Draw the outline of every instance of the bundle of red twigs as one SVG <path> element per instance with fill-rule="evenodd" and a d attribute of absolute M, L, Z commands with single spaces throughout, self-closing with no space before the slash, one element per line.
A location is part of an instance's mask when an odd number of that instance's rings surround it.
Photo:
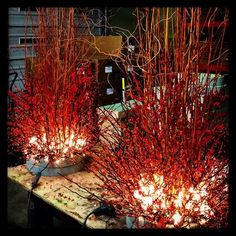
<path fill-rule="evenodd" d="M 128 54 L 123 53 L 119 58 L 127 69 L 127 78 L 133 89 L 127 95 L 135 101 L 132 109 L 123 104 L 126 117 L 121 121 L 117 121 L 111 116 L 106 117 L 114 127 L 111 139 L 101 142 L 99 151 L 94 153 L 92 170 L 104 183 L 102 187 L 106 190 L 104 198 L 115 206 L 118 212 L 123 215 L 142 216 L 155 227 L 159 228 L 172 227 L 223 227 L 227 225 L 228 205 L 228 158 L 227 147 L 228 137 L 227 114 L 224 107 L 227 100 L 226 89 L 217 87 L 220 81 L 221 72 L 216 69 L 213 75 L 210 69 L 213 62 L 219 67 L 226 52 L 223 47 L 228 13 L 225 9 L 220 24 L 216 29 L 207 26 L 214 22 L 219 13 L 218 9 L 207 9 L 203 19 L 202 8 L 193 8 L 171 9 L 149 8 L 136 10 L 138 35 L 132 34 L 136 49 Z M 204 73 L 199 70 L 199 65 L 204 51 L 208 51 L 206 63 L 207 69 Z M 201 37 L 205 26 L 208 33 L 202 43 Z"/>
<path fill-rule="evenodd" d="M 52 163 L 68 158 L 73 159 L 76 155 L 92 145 L 93 135 L 97 120 L 95 111 L 96 83 L 96 79 L 90 63 L 87 57 L 87 50 L 84 45 L 81 34 L 86 32 L 80 32 L 81 21 L 85 17 L 79 17 L 75 18 L 75 8 L 38 8 L 38 26 L 35 35 L 36 41 L 32 48 L 37 56 L 31 59 L 31 63 L 32 71 L 26 71 L 24 82 L 24 91 L 16 88 L 17 93 L 9 93 L 13 100 L 15 106 L 9 110 L 9 143 L 22 151 L 25 157 L 36 161 L 43 160 Z"/>

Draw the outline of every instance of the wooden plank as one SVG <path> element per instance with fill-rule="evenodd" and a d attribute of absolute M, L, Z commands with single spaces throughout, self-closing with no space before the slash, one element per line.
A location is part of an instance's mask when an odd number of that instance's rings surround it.
<path fill-rule="evenodd" d="M 83 224 L 85 217 L 93 210 L 99 206 L 99 203 L 97 199 L 78 187 L 76 184 L 72 183 L 66 179 L 62 176 L 55 176 L 51 177 L 47 176 L 42 176 L 39 181 L 38 186 L 33 190 L 33 194 L 55 208 L 67 215 L 79 222 L 77 223 Z M 29 172 L 25 165 L 21 165 L 14 167 L 8 167 L 8 178 L 15 182 L 30 192 L 31 184 L 34 178 L 33 174 Z M 81 171 L 69 175 L 66 177 L 84 187 L 88 187 L 90 191 L 100 197 L 101 192 L 99 192 L 98 185 L 99 181 L 93 173 L 85 171 Z M 102 229 L 106 228 L 106 222 L 110 219 L 105 216 L 96 217 L 93 215 L 90 216 L 86 224 L 88 228 Z M 119 220 L 111 219 L 113 225 L 120 227 L 122 227 L 120 222 L 124 222 L 124 219 Z"/>
<path fill-rule="evenodd" d="M 118 53 L 119 55 L 121 49 L 122 37 L 120 36 L 98 36 L 90 38 L 90 41 L 92 46 L 89 52 L 91 57 L 95 59 L 107 59 L 111 57 L 112 56 L 118 56 Z"/>

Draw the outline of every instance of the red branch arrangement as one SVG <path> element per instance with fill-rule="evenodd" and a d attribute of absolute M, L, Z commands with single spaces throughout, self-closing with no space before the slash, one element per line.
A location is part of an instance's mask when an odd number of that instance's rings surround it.
<path fill-rule="evenodd" d="M 75 9 L 71 8 L 42 8 L 38 10 L 38 30 L 36 33 L 36 42 L 33 47 L 37 57 L 30 59 L 32 70 L 25 74 L 24 85 L 25 91 L 18 89 L 17 93 L 8 92 L 14 103 L 14 107 L 9 110 L 9 143 L 16 148 L 21 150 L 26 158 L 35 161 L 43 160 L 51 164 L 55 163 L 57 164 L 64 159 L 76 160 L 78 154 L 91 146 L 94 139 L 93 134 L 97 120 L 95 109 L 96 85 L 96 79 L 92 70 L 91 63 L 87 60 L 86 55 L 87 51 L 82 40 L 77 38 L 81 35 L 79 25 L 81 25 L 80 18 L 75 19 Z"/>
<path fill-rule="evenodd" d="M 129 101 L 123 104 L 125 116 L 122 120 L 117 120 L 107 112 L 106 119 L 113 128 L 101 130 L 100 148 L 93 153 L 93 162 L 90 168 L 103 182 L 102 187 L 105 191 L 103 197 L 116 207 L 116 211 L 122 215 L 139 217 L 143 217 L 153 228 L 208 227 L 218 228 L 227 226 L 228 208 L 228 156 L 227 149 L 228 137 L 227 114 L 224 107 L 227 101 L 227 90 L 223 87 L 217 87 L 221 77 L 219 70 L 226 52 L 223 46 L 228 18 L 228 11 L 223 9 L 223 18 L 217 28 L 207 27 L 218 18 L 219 10 L 211 7 L 203 16 L 201 8 L 162 9 L 158 8 L 136 9 L 138 35 L 131 34 L 129 38 L 134 38 L 135 48 L 131 53 L 125 47 L 119 59 L 126 69 L 128 82 L 133 89 L 125 94 L 134 101 L 134 106 Z M 198 69 L 203 57 L 207 51 L 205 62 L 207 69 L 204 74 Z M 208 30 L 203 42 L 200 37 L 203 33 L 204 26 Z M 217 66 L 213 74 L 211 69 L 213 63 Z"/>

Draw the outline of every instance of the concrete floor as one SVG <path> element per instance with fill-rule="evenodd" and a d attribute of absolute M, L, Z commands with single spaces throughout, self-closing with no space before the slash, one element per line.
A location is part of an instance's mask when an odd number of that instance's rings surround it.
<path fill-rule="evenodd" d="M 9 180 L 8 181 L 7 195 L 8 199 L 7 202 L 8 224 L 8 229 L 18 229 L 16 228 L 22 229 L 27 228 L 27 208 L 28 194 L 26 190 L 25 190 L 15 183 Z M 81 225 L 76 223 L 72 222 L 65 221 L 55 217 L 53 219 L 53 228 L 81 228 Z"/>
<path fill-rule="evenodd" d="M 8 204 L 7 208 L 8 216 L 8 228 L 26 228 L 27 226 L 27 191 L 21 188 L 16 184 L 8 180 L 8 187 L 7 191 L 8 201 L 7 199 Z"/>

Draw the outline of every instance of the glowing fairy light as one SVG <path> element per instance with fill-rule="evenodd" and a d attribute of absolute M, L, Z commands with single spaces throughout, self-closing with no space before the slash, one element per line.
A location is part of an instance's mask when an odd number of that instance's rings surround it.
<path fill-rule="evenodd" d="M 180 223 L 182 219 L 182 216 L 178 213 L 180 212 L 176 212 L 172 217 L 172 218 L 174 221 L 174 223 L 175 225 Z"/>
<path fill-rule="evenodd" d="M 34 135 L 32 138 L 31 136 L 29 143 L 31 144 L 35 144 L 37 140 L 37 139 Z"/>
<path fill-rule="evenodd" d="M 191 201 L 187 202 L 187 204 L 185 206 L 186 209 L 189 210 L 191 209 L 193 205 Z"/>
<path fill-rule="evenodd" d="M 68 147 L 64 147 L 66 148 L 63 148 L 63 152 L 65 155 L 68 151 Z"/>
<path fill-rule="evenodd" d="M 206 183 L 201 182 L 198 186 L 194 187 L 187 188 L 183 187 L 179 189 L 173 187 L 169 187 L 172 191 L 164 191 L 165 182 L 163 176 L 154 175 L 153 181 L 147 181 L 143 176 L 139 182 L 139 189 L 137 189 L 133 192 L 133 196 L 140 202 L 143 209 L 146 210 L 150 210 L 154 213 L 161 210 L 170 216 L 176 226 L 188 215 L 185 221 L 192 222 L 192 216 L 196 218 L 196 214 L 201 218 L 208 219 L 212 216 L 214 216 L 214 212 L 209 205 L 206 199 L 208 194 L 207 190 Z M 205 219 L 202 223 L 207 222 Z"/>
<path fill-rule="evenodd" d="M 41 138 L 37 138 L 36 136 L 31 137 L 29 140 L 29 146 L 31 150 L 31 152 L 29 155 L 27 149 L 24 150 L 24 152 L 28 157 L 31 161 L 37 158 L 38 154 L 45 153 L 45 150 L 50 152 L 52 155 L 56 156 L 55 164 L 59 164 L 62 159 L 65 160 L 65 159 L 61 157 L 65 156 L 71 158 L 75 157 L 74 152 L 79 151 L 80 151 L 85 147 L 86 143 L 86 139 L 83 138 L 79 135 L 75 135 L 75 133 L 70 131 L 68 130 L 70 129 L 65 129 L 65 133 L 63 134 L 62 135 L 62 131 L 59 131 L 57 136 L 50 140 L 50 138 L 48 141 L 46 134 L 44 133 Z M 49 162 L 49 157 L 46 156 L 42 159 L 46 162 Z M 33 154 L 32 152 L 33 149 Z"/>
<path fill-rule="evenodd" d="M 199 193 L 195 192 L 194 193 L 192 199 L 196 201 L 200 201 L 201 197 Z"/>
<path fill-rule="evenodd" d="M 77 146 L 83 147 L 85 145 L 86 141 L 85 139 L 79 139 L 81 138 L 77 139 L 77 143 L 76 141 Z"/>
<path fill-rule="evenodd" d="M 175 206 L 178 207 L 182 207 L 183 198 L 184 196 L 182 191 L 180 191 L 176 200 L 175 201 Z"/>

